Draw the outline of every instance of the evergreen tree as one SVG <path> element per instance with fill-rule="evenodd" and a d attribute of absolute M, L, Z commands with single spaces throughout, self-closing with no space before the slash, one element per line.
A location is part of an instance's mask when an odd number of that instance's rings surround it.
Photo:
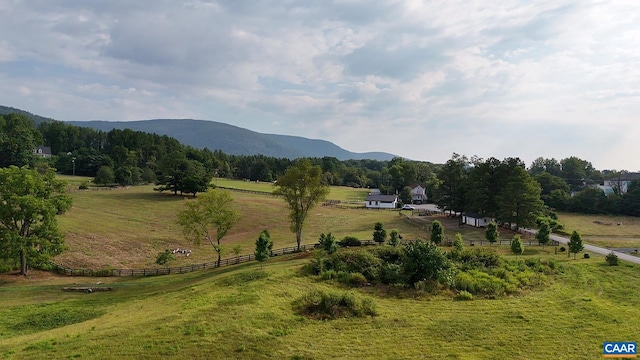
<path fill-rule="evenodd" d="M 376 243 L 381 244 L 385 242 L 386 240 L 387 234 L 385 229 L 384 228 L 384 224 L 381 222 L 376 222 L 375 227 L 374 225 L 373 239 Z"/>
<path fill-rule="evenodd" d="M 569 251 L 569 253 L 573 253 L 574 255 L 574 261 L 576 258 L 577 253 L 583 251 L 584 247 L 581 235 L 576 231 L 573 231 L 573 232 L 568 243 Z"/>
<path fill-rule="evenodd" d="M 535 237 L 542 246 L 548 245 L 550 241 L 550 234 L 551 230 L 550 226 L 548 222 L 544 220 L 543 220 L 539 222 L 539 227 Z"/>
<path fill-rule="evenodd" d="M 499 232 L 497 224 L 494 222 L 490 222 L 487 226 L 485 230 L 485 238 L 492 244 L 498 241 L 499 237 Z"/>
<path fill-rule="evenodd" d="M 432 242 L 437 245 L 441 244 L 444 238 L 444 229 L 441 222 L 437 220 L 434 220 L 431 227 L 431 231 L 430 238 L 431 242 Z"/>
<path fill-rule="evenodd" d="M 268 259 L 271 255 L 273 244 L 272 239 L 271 241 L 269 232 L 265 229 L 260 233 L 259 237 L 256 241 L 256 246 L 254 254 L 256 259 L 257 260 L 262 263 Z"/>
<path fill-rule="evenodd" d="M 524 251 L 523 245 L 521 241 L 520 235 L 515 234 L 513 238 L 510 246 L 511 250 L 516 256 L 522 254 Z"/>

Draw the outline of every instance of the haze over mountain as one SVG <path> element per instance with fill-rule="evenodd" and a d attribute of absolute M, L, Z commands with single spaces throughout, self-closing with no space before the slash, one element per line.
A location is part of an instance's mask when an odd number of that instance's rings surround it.
<path fill-rule="evenodd" d="M 152 120 L 130 121 L 70 121 L 64 122 L 77 126 L 91 127 L 98 130 L 109 131 L 113 129 L 128 129 L 171 136 L 183 143 L 198 148 L 208 148 L 212 150 L 220 150 L 228 154 L 241 155 L 252 155 L 261 154 L 267 156 L 284 158 L 317 157 L 332 156 L 341 160 L 356 159 L 391 160 L 395 155 L 382 152 L 355 153 L 342 148 L 328 141 L 294 136 L 260 133 L 220 122 L 203 120 L 183 119 L 156 119 Z"/>
<path fill-rule="evenodd" d="M 356 159 L 391 160 L 395 155 L 382 152 L 355 153 L 342 148 L 328 141 L 294 136 L 260 133 L 224 123 L 213 121 L 186 119 L 157 119 L 153 120 L 129 121 L 65 121 L 65 123 L 83 127 L 89 127 L 97 130 L 108 131 L 115 129 L 127 129 L 170 136 L 185 144 L 198 148 L 208 148 L 212 150 L 220 150 L 225 153 L 236 155 L 262 155 L 281 158 L 320 157 L 328 156 L 335 157 L 341 160 Z M 26 111 L 10 107 L 0 106 L 0 114 L 21 113 L 31 117 L 37 123 L 55 120 L 32 114 Z"/>

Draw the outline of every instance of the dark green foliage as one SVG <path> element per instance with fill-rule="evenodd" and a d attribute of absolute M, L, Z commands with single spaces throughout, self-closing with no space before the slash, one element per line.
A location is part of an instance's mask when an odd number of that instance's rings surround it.
<path fill-rule="evenodd" d="M 460 233 L 456 233 L 456 235 L 452 245 L 451 256 L 455 259 L 459 258 L 462 253 L 463 253 L 464 249 L 463 239 L 461 234 Z"/>
<path fill-rule="evenodd" d="M 523 243 L 522 245 L 521 239 L 519 235 L 514 235 L 513 239 L 512 240 L 510 248 L 512 252 L 512 253 L 516 255 L 516 257 L 524 252 Z"/>
<path fill-rule="evenodd" d="M 13 165 L 19 167 L 21 167 L 32 164 L 34 157 L 34 151 L 37 145 L 42 145 L 40 135 L 37 131 L 32 120 L 22 114 L 9 114 L 4 116 L 0 115 L 0 168 Z"/>
<path fill-rule="evenodd" d="M 385 242 L 386 240 L 387 234 L 385 229 L 384 228 L 384 224 L 381 222 L 376 222 L 375 227 L 374 225 L 373 239 L 376 243 L 381 244 Z"/>
<path fill-rule="evenodd" d="M 260 262 L 264 262 L 266 260 L 271 256 L 271 252 L 273 247 L 273 243 L 270 237 L 269 231 L 265 229 L 260 233 L 259 237 L 256 241 L 255 246 L 255 250 L 254 254 L 256 259 Z"/>
<path fill-rule="evenodd" d="M 355 287 L 360 287 L 365 286 L 368 282 L 369 281 L 363 274 L 356 272 L 354 273 L 350 273 L 348 281 L 350 285 L 357 286 Z"/>
<path fill-rule="evenodd" d="M 335 237 L 330 233 L 326 234 L 322 233 L 319 238 L 319 244 L 322 249 L 328 253 L 326 254 L 332 254 L 336 252 L 337 250 L 337 245 Z"/>
<path fill-rule="evenodd" d="M 490 222 L 487 226 L 485 230 L 485 237 L 490 243 L 491 244 L 499 240 L 499 232 L 497 224 L 494 222 Z"/>
<path fill-rule="evenodd" d="M 589 259 L 590 258 L 590 254 L 586 253 L 582 256 L 586 259 Z"/>
<path fill-rule="evenodd" d="M 389 245 L 396 247 L 396 246 L 400 245 L 400 242 L 399 233 L 397 229 L 394 229 L 390 231 Z"/>
<path fill-rule="evenodd" d="M 404 273 L 409 284 L 412 285 L 419 281 L 425 280 L 428 281 L 440 281 L 447 284 L 447 277 L 451 275 L 449 272 L 453 268 L 452 264 L 443 253 L 434 243 L 417 240 L 417 241 L 406 245 L 404 255 L 402 260 Z"/>
<path fill-rule="evenodd" d="M 156 260 L 156 264 L 160 265 L 164 265 L 170 261 L 175 259 L 175 258 L 174 254 L 168 249 L 164 251 L 159 253 L 158 254 Z"/>
<path fill-rule="evenodd" d="M 605 257 L 605 259 L 608 265 L 613 266 L 618 266 L 619 264 L 619 259 L 617 255 L 615 253 L 611 252 Z"/>
<path fill-rule="evenodd" d="M 371 253 L 375 256 L 383 261 L 383 262 L 388 263 L 401 264 L 404 252 L 403 248 L 400 247 L 384 246 L 382 247 L 376 247 L 367 249 L 367 251 Z"/>
<path fill-rule="evenodd" d="M 96 185 L 101 185 L 106 186 L 114 183 L 115 181 L 115 175 L 111 167 L 107 166 L 102 166 L 98 171 L 93 181 Z"/>
<path fill-rule="evenodd" d="M 403 268 L 401 264 L 391 263 L 384 263 L 380 269 L 379 276 L 380 281 L 384 284 L 404 284 L 405 280 Z"/>
<path fill-rule="evenodd" d="M 574 260 L 575 260 L 577 253 L 583 251 L 584 248 L 582 238 L 580 235 L 577 231 L 573 231 L 573 232 L 568 243 L 569 251 L 569 252 L 574 254 Z"/>
<path fill-rule="evenodd" d="M 342 247 L 362 246 L 361 245 L 361 241 L 355 237 L 351 236 L 345 236 L 342 240 L 338 242 L 338 245 Z"/>
<path fill-rule="evenodd" d="M 468 249 L 463 251 L 459 257 L 460 268 L 464 270 L 471 269 L 488 269 L 497 267 L 501 266 L 501 260 L 500 256 L 493 252 L 485 249 Z"/>
<path fill-rule="evenodd" d="M 538 230 L 535 236 L 538 242 L 544 247 L 544 245 L 548 245 L 550 242 L 550 235 L 551 229 L 548 222 L 544 220 L 540 220 L 542 221 L 538 221 Z"/>
<path fill-rule="evenodd" d="M 437 245 L 441 244 L 444 238 L 444 230 L 443 226 L 441 222 L 437 220 L 434 220 L 431 226 L 430 241 Z"/>
<path fill-rule="evenodd" d="M 349 250 L 337 252 L 330 256 L 325 264 L 325 270 L 332 269 L 336 271 L 344 271 L 350 273 L 362 273 L 369 281 L 373 281 L 378 276 L 379 270 L 382 264 L 382 260 L 371 253 L 367 251 Z"/>
<path fill-rule="evenodd" d="M 563 246 L 561 246 L 559 250 L 561 252 L 567 251 L 565 250 L 567 249 Z"/>
<path fill-rule="evenodd" d="M 295 302 L 294 305 L 298 313 L 314 318 L 323 319 L 331 319 L 347 317 L 354 317 L 377 316 L 376 306 L 371 299 L 360 299 L 350 293 L 346 293 L 317 291 L 313 291 L 306 294 Z"/>
<path fill-rule="evenodd" d="M 79 186 L 79 190 L 87 190 L 89 187 L 87 182 L 82 182 Z"/>

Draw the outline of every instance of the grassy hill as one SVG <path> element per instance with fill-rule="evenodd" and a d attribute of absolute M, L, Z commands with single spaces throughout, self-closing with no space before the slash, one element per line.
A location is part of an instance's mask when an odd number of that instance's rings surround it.
<path fill-rule="evenodd" d="M 37 278 L 28 281 L 0 278 L 0 356 L 9 359 L 108 358 L 139 359 L 167 358 L 172 359 L 353 359 L 408 358 L 499 359 L 600 359 L 603 340 L 634 341 L 640 331 L 640 300 L 636 295 L 640 290 L 639 274 L 635 266 L 602 267 L 602 258 L 576 261 L 555 256 L 565 269 L 550 286 L 519 296 L 495 299 L 476 299 L 472 301 L 454 301 L 447 295 L 420 295 L 409 292 L 402 296 L 373 288 L 348 289 L 340 285 L 301 274 L 301 269 L 310 259 L 301 256 L 270 259 L 263 268 L 255 263 L 188 274 L 146 278 Z M 310 290 L 339 289 L 352 292 L 358 297 L 372 299 L 378 311 L 377 317 L 312 320 L 297 314 L 293 310 L 295 301 Z M 98 281 L 113 287 L 113 291 L 88 294 L 61 292 L 63 286 L 93 284 Z M 550 252 L 539 252 L 534 258 L 553 256 Z"/>
<path fill-rule="evenodd" d="M 53 119 L 32 114 L 32 113 L 22 110 L 10 107 L 0 105 L 0 115 L 4 115 L 13 113 L 17 113 L 25 115 L 33 120 L 36 125 L 41 124 L 39 123 L 46 122 L 55 121 Z"/>

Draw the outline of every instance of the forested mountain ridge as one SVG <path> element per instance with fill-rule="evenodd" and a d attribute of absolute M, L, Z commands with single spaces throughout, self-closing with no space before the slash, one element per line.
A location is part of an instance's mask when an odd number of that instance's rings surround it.
<path fill-rule="evenodd" d="M 356 153 L 342 148 L 328 141 L 295 136 L 260 133 L 224 123 L 214 121 L 186 119 L 154 119 L 152 120 L 126 121 L 63 121 L 68 124 L 80 127 L 87 127 L 108 132 L 113 129 L 128 129 L 172 137 L 186 145 L 202 149 L 218 150 L 231 155 L 262 155 L 270 157 L 294 159 L 304 157 L 334 157 L 340 160 L 358 160 L 367 159 L 385 161 L 393 159 L 395 155 L 383 152 L 374 152 Z M 50 118 L 39 116 L 23 110 L 5 106 L 0 106 L 0 115 L 15 113 L 24 114 L 33 120 L 36 125 L 45 122 L 56 121 Z"/>
<path fill-rule="evenodd" d="M 153 120 L 129 121 L 69 121 L 65 123 L 81 127 L 90 127 L 97 130 L 107 131 L 128 128 L 132 130 L 171 136 L 184 144 L 197 148 L 207 148 L 211 150 L 219 150 L 230 155 L 262 155 L 270 157 L 294 159 L 304 157 L 321 157 L 330 156 L 342 160 L 352 159 L 391 160 L 395 155 L 381 152 L 357 153 L 346 150 L 328 141 L 304 138 L 304 137 L 258 133 L 253 131 L 224 123 L 214 121 L 185 119 L 157 119 Z"/>

